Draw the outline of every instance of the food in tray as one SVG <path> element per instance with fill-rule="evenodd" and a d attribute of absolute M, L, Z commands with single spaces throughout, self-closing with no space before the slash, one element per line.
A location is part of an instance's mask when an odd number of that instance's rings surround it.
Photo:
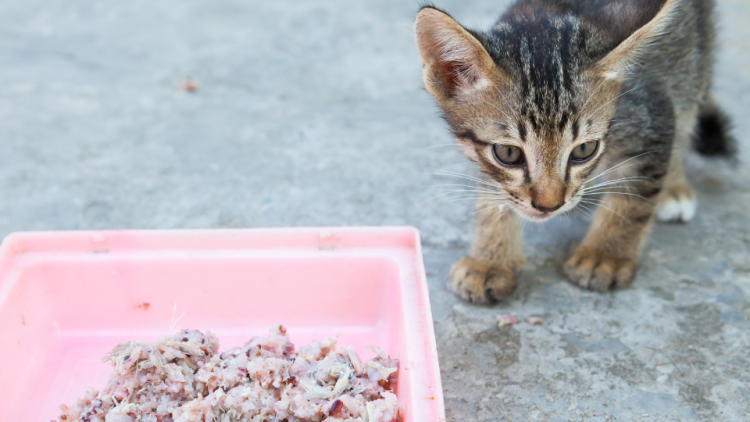
<path fill-rule="evenodd" d="M 219 352 L 219 341 L 209 332 L 187 329 L 172 336 L 163 336 L 153 343 L 131 341 L 117 345 L 102 360 L 113 365 L 112 376 L 102 391 L 88 390 L 74 406 L 61 405 L 60 422 L 283 422 L 327 421 L 332 422 L 393 422 L 401 420 L 399 403 L 394 393 L 397 380 L 398 360 L 389 358 L 380 348 L 373 347 L 376 358 L 363 362 L 351 346 L 336 351 L 336 338 L 331 338 L 295 349 L 283 326 L 273 326 L 268 337 L 254 337 L 242 347 Z"/>

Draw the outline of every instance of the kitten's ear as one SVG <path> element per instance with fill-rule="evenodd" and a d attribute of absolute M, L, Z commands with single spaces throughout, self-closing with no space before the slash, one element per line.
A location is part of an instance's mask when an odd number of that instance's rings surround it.
<path fill-rule="evenodd" d="M 598 76 L 620 82 L 626 79 L 629 66 L 637 60 L 639 53 L 651 43 L 656 41 L 660 35 L 667 31 L 675 13 L 681 5 L 682 0 L 665 0 L 660 7 L 654 7 L 654 2 L 658 6 L 659 0 L 626 0 L 618 2 L 614 2 L 609 5 L 607 12 L 614 18 L 624 19 L 628 17 L 630 22 L 646 22 L 633 32 L 603 58 L 593 66 L 593 72 Z"/>
<path fill-rule="evenodd" d="M 431 7 L 426 7 L 421 9 L 416 18 L 414 28 L 417 44 L 423 67 L 423 78 L 426 90 L 439 99 L 449 99 L 468 94 L 491 84 L 491 76 L 495 70 L 494 62 L 479 41 L 446 13 Z"/>

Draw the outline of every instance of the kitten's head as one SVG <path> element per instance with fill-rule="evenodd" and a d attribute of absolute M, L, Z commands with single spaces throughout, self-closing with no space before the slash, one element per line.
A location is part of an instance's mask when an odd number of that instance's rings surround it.
<path fill-rule="evenodd" d="M 415 24 L 416 39 L 423 66 L 424 86 L 436 99 L 464 154 L 501 187 L 508 203 L 521 215 L 531 220 L 542 221 L 574 207 L 580 199 L 579 190 L 594 171 L 607 149 L 607 135 L 617 97 L 638 52 L 665 29 L 676 1 L 622 0 L 575 15 L 574 10 L 534 10 L 519 3 L 487 34 L 465 29 L 447 14 L 433 7 L 425 7 L 419 12 Z"/>

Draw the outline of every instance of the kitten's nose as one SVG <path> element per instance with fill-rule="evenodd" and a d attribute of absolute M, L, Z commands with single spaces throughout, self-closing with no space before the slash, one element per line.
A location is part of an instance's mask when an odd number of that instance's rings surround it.
<path fill-rule="evenodd" d="M 531 203 L 532 207 L 542 212 L 549 213 L 553 212 L 559 209 L 564 205 L 564 201 L 554 206 L 543 206 L 532 201 Z"/>
<path fill-rule="evenodd" d="M 529 197 L 532 207 L 537 210 L 544 213 L 551 213 L 561 208 L 565 203 L 565 192 L 566 188 L 563 180 L 561 176 L 554 173 L 554 169 L 541 169 L 546 171 L 541 172 L 539 176 L 535 177 L 534 183 L 529 187 Z"/>

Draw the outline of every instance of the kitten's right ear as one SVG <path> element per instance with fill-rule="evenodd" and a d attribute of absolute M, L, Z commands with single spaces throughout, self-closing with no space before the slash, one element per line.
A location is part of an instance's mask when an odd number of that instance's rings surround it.
<path fill-rule="evenodd" d="M 422 62 L 424 83 L 426 90 L 438 99 L 445 100 L 462 96 L 492 84 L 491 77 L 495 67 L 492 59 L 478 40 L 447 14 L 432 7 L 423 7 L 417 15 L 414 26 L 417 45 Z"/>

